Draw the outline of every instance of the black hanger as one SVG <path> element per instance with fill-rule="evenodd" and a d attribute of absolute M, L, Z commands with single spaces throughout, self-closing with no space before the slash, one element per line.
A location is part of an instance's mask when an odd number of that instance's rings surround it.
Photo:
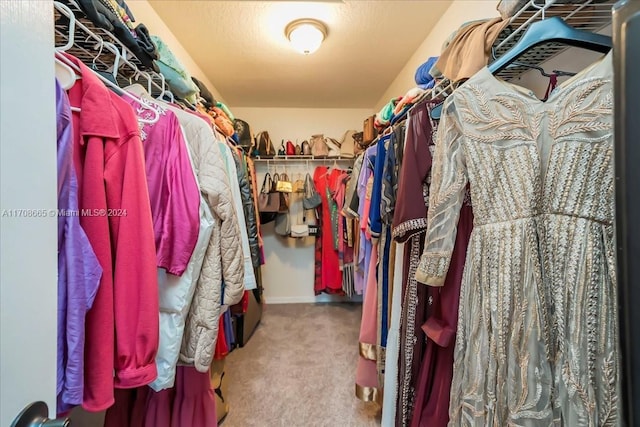
<path fill-rule="evenodd" d="M 504 69 L 529 50 L 539 45 L 551 42 L 557 42 L 571 46 L 582 48 L 602 53 L 607 53 L 612 47 L 612 41 L 611 37 L 606 36 L 573 28 L 559 17 L 555 16 L 534 23 L 527 29 L 519 41 L 507 52 L 487 67 L 492 74 L 496 74 Z M 437 105 L 431 112 L 431 117 L 436 120 L 440 119 L 442 105 Z"/>
<path fill-rule="evenodd" d="M 576 73 L 559 70 L 553 70 L 552 73 L 547 73 L 542 67 L 530 64 L 518 62 L 514 62 L 506 68 L 515 68 L 519 67 L 528 68 L 539 71 L 543 77 L 550 77 L 555 74 L 557 77 L 566 76 L 574 76 Z"/>

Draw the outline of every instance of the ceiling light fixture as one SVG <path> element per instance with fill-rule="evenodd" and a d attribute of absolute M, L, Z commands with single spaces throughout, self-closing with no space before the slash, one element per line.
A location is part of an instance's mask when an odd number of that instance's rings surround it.
<path fill-rule="evenodd" d="M 320 21 L 313 19 L 299 19 L 289 23 L 285 29 L 285 35 L 293 47 L 302 54 L 308 55 L 313 53 L 319 49 L 322 43 L 327 36 L 328 32 L 327 26 Z"/>

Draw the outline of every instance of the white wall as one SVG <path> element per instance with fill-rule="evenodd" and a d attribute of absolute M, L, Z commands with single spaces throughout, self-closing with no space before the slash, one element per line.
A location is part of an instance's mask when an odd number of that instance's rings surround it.
<path fill-rule="evenodd" d="M 414 78 L 417 68 L 430 57 L 440 55 L 442 46 L 446 39 L 464 23 L 468 21 L 499 16 L 496 7 L 497 1 L 479 0 L 455 0 L 443 15 L 426 38 L 379 100 L 375 107 L 376 112 L 394 97 L 401 96 L 411 88 L 416 86 Z"/>
<path fill-rule="evenodd" d="M 129 0 L 127 4 L 135 18 L 137 23 L 144 23 L 152 35 L 158 36 L 163 40 L 192 76 L 204 83 L 218 101 L 224 102 L 224 99 L 215 86 L 206 76 L 203 70 L 199 67 L 162 19 L 147 0 Z"/>
<path fill-rule="evenodd" d="M 57 270 L 57 221 L 53 215 L 37 218 L 8 216 L 9 209 L 57 209 L 56 145 L 53 38 L 53 6 L 51 1 L 35 0 L 0 0 L 0 212 L 0 370 L 0 425 L 8 426 L 23 407 L 34 401 L 42 400 L 48 403 L 51 415 L 55 416 L 56 378 Z"/>
<path fill-rule="evenodd" d="M 313 289 L 314 269 L 314 239 L 287 239 L 279 237 L 274 233 L 273 224 L 263 226 L 266 264 L 263 268 L 264 295 L 267 303 L 289 303 L 346 300 L 345 298 L 322 295 L 315 298 Z M 321 133 L 339 140 L 347 129 L 361 129 L 364 119 L 374 111 L 367 109 L 304 109 L 282 108 L 232 108 L 233 115 L 248 122 L 251 126 L 254 134 L 266 129 L 277 147 L 282 139 L 302 142 L 313 134 Z M 287 171 L 290 177 L 307 170 L 306 161 L 287 162 Z M 268 166 L 264 162 L 255 162 L 260 186 Z M 310 162 L 309 172 L 313 175 L 313 168 L 322 163 Z M 352 162 L 340 162 L 339 166 L 348 167 Z M 278 170 L 284 170 L 284 166 L 278 166 Z"/>

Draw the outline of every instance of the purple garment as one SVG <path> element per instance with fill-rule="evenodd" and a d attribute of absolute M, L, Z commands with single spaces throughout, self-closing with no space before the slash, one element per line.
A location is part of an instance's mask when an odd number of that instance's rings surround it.
<path fill-rule="evenodd" d="M 84 365 L 85 317 L 94 300 L 102 273 L 102 269 L 84 231 L 80 225 L 78 213 L 78 184 L 73 162 L 73 145 L 70 104 L 67 96 L 56 80 L 57 152 L 58 208 L 58 314 L 57 377 L 58 413 L 65 411 L 83 402 Z"/>
<path fill-rule="evenodd" d="M 371 240 L 367 238 L 366 234 L 362 228 L 364 224 L 365 227 L 368 220 L 364 214 L 367 185 L 369 179 L 373 172 L 373 164 L 371 160 L 375 158 L 376 144 L 366 149 L 361 170 L 358 180 L 356 189 L 359 199 L 358 215 L 360 219 L 360 235 L 358 257 L 356 261 L 356 270 L 354 280 L 355 293 L 364 295 L 366 291 L 367 276 L 371 255 L 372 245 Z"/>
<path fill-rule="evenodd" d="M 141 138 L 144 146 L 145 164 L 156 246 L 157 266 L 164 269 L 169 273 L 179 276 L 183 274 L 192 256 L 198 237 L 200 225 L 200 192 L 193 170 L 187 146 L 176 115 L 159 104 L 149 101 L 159 113 L 159 120 L 153 124 L 145 124 L 141 130 Z M 128 97 L 122 98 L 132 106 L 138 117 L 150 119 L 154 113 L 142 107 L 140 103 Z"/>

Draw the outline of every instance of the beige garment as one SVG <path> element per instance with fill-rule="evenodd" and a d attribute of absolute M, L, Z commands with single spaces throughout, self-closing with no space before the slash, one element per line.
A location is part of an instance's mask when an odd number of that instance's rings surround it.
<path fill-rule="evenodd" d="M 486 66 L 452 94 L 445 103 L 437 137 L 433 166 L 425 247 L 415 279 L 432 286 L 443 286 L 455 242 L 458 217 L 469 184 L 474 220 L 462 282 L 450 406 L 450 426 L 621 426 L 620 385 L 614 227 L 613 123 L 613 69 L 611 54 L 558 87 L 544 103 L 527 90 L 496 79 Z"/>
<path fill-rule="evenodd" d="M 434 67 L 445 77 L 454 82 L 469 78 L 488 64 L 488 61 L 491 54 L 491 47 L 504 28 L 508 25 L 509 21 L 499 18 L 495 18 L 487 21 L 479 21 L 473 22 L 461 28 L 445 50 L 442 53 Z"/>
<path fill-rule="evenodd" d="M 194 169 L 200 189 L 213 215 L 214 221 L 213 229 L 193 298 L 188 312 L 179 360 L 183 364 L 194 365 L 199 372 L 207 372 L 213 358 L 218 332 L 222 301 L 227 305 L 232 305 L 240 301 L 244 292 L 244 262 L 240 230 L 233 202 L 233 198 L 226 167 L 218 144 L 210 125 L 199 117 L 167 104 L 170 111 L 175 113 L 186 135 Z M 143 97 L 148 97 L 145 91 L 137 84 L 126 89 Z M 224 277 L 224 291 L 221 289 Z"/>

